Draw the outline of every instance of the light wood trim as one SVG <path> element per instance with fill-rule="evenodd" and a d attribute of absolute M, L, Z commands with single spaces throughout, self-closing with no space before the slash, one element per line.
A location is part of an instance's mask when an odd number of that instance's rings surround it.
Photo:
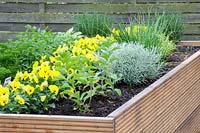
<path fill-rule="evenodd" d="M 200 46 L 200 41 L 181 41 L 179 44 L 179 45 L 186 46 Z"/>

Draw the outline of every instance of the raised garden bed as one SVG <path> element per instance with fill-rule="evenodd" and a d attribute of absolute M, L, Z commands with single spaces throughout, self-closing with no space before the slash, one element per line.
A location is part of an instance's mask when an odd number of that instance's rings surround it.
<path fill-rule="evenodd" d="M 200 112 L 200 93 L 199 89 L 200 83 L 200 51 L 199 51 L 165 75 L 145 89 L 120 107 L 106 117 L 94 117 L 72 116 L 40 115 L 7 114 L 0 114 L 0 132 L 51 132 L 76 133 L 130 133 L 145 132 L 149 133 L 162 132 L 172 133 L 170 132 L 195 132 L 199 131 L 200 123 L 200 118 L 198 117 Z M 188 46 L 189 45 L 195 42 L 187 42 Z"/>

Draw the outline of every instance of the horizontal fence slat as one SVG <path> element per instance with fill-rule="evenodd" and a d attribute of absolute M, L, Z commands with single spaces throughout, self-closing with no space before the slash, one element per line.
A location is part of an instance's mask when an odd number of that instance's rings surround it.
<path fill-rule="evenodd" d="M 51 13 L 0 13 L 0 23 L 33 23 L 66 23 L 74 23 L 74 19 L 77 15 L 77 18 L 79 15 L 65 13 L 61 14 Z M 125 14 L 118 15 L 114 14 L 110 15 L 109 16 L 114 19 L 118 22 L 126 21 L 126 23 L 129 19 L 129 15 Z"/>
<path fill-rule="evenodd" d="M 13 13 L 18 12 L 16 13 L 25 12 L 25 13 L 30 12 L 30 13 L 33 12 L 39 12 L 39 4 L 34 4 L 28 3 L 30 4 L 15 3 L 0 3 L 0 12 L 8 12 Z"/>
<path fill-rule="evenodd" d="M 122 0 L 124 1 L 120 0 L 0 0 L 0 2 L 12 2 L 16 3 L 16 2 L 31 3 L 44 3 L 48 2 L 49 3 L 53 2 L 54 3 L 59 3 L 57 2 L 62 3 L 97 3 L 102 2 L 117 3 L 123 3 L 125 2 L 130 3 L 135 1 L 133 0 Z"/>
<path fill-rule="evenodd" d="M 181 40 L 185 41 L 189 40 L 187 41 L 192 40 L 196 41 L 200 40 L 200 35 L 185 35 L 181 37 Z"/>
<path fill-rule="evenodd" d="M 25 26 L 27 25 L 36 26 L 38 28 L 45 28 L 43 27 L 39 24 L 35 23 L 34 24 L 32 23 L 0 23 L 0 31 L 10 31 L 17 32 L 21 32 L 25 31 Z M 49 24 L 45 24 L 45 27 L 48 27 L 48 31 L 49 30 L 56 32 L 64 32 L 73 27 L 75 25 L 71 24 L 55 24 L 51 23 L 53 24 L 47 23 Z"/>
<path fill-rule="evenodd" d="M 136 4 L 138 5 L 132 4 L 116 4 L 102 3 L 100 4 L 47 4 L 46 7 L 46 12 L 73 12 L 78 13 L 86 11 L 90 12 L 95 10 L 96 11 L 106 13 L 121 13 L 119 14 L 126 13 L 131 13 L 144 12 L 148 12 L 149 9 L 151 9 L 151 12 L 160 11 L 178 11 L 186 13 L 188 12 L 192 13 L 193 12 L 200 12 L 200 3 L 189 3 L 171 4 L 172 3 L 166 4 L 158 4 L 160 5 L 154 4 Z"/>
<path fill-rule="evenodd" d="M 153 3 L 151 2 L 156 3 L 160 3 L 158 2 L 162 3 L 163 2 L 167 3 L 171 3 L 174 2 L 172 3 L 181 2 L 189 2 L 187 3 L 194 2 L 200 2 L 200 0 L 136 0 L 137 3 Z"/>
<path fill-rule="evenodd" d="M 74 23 L 74 19 L 76 15 L 77 17 L 80 16 L 76 14 L 60 13 L 0 13 L 0 23 L 9 23 L 13 22 L 20 23 Z M 185 22 L 187 23 L 196 24 L 200 24 L 200 14 L 186 14 L 185 17 Z M 114 14 L 109 15 L 111 18 L 116 19 L 117 22 L 122 22 L 122 20 L 128 22 L 132 16 L 133 19 L 134 15 L 135 14 L 129 15 L 131 14 L 118 14 L 120 15 Z"/>
<path fill-rule="evenodd" d="M 200 12 L 200 3 L 181 3 L 177 5 L 178 4 L 158 4 L 160 5 L 154 4 L 141 4 L 137 5 L 133 4 L 122 4 L 102 3 L 97 3 L 95 4 L 88 3 L 84 4 L 46 4 L 45 7 L 45 11 L 54 13 L 59 12 L 66 13 L 64 12 L 80 13 L 86 11 L 96 11 L 106 13 L 127 13 L 146 12 L 149 10 L 147 9 L 151 9 L 152 12 L 157 11 L 171 11 L 190 12 Z M 25 12 L 29 13 L 30 12 L 39 12 L 39 4 L 27 3 L 28 4 L 20 3 L 0 3 L 0 12 L 11 12 L 9 13 L 19 12 L 17 13 Z"/>
<path fill-rule="evenodd" d="M 9 32 L 4 32 L 0 31 L 0 42 L 4 42 L 10 39 L 14 40 L 15 38 L 16 40 L 16 34 L 17 36 L 18 32 L 11 32 L 7 31 Z"/>
<path fill-rule="evenodd" d="M 185 32 L 184 30 L 184 34 L 193 34 L 200 35 L 200 24 L 185 24 L 184 26 Z"/>

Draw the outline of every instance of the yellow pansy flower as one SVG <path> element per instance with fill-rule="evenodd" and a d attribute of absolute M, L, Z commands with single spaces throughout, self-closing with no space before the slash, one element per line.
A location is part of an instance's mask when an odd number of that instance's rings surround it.
<path fill-rule="evenodd" d="M 17 95 L 16 98 L 15 98 L 20 105 L 24 105 L 25 104 L 25 100 L 19 95 Z"/>
<path fill-rule="evenodd" d="M 42 56 L 40 61 L 39 62 L 41 63 L 45 61 L 46 57 L 46 55 L 44 56 Z"/>
<path fill-rule="evenodd" d="M 33 89 L 35 88 L 29 85 L 26 85 L 24 88 L 24 89 L 28 95 L 29 95 L 33 94 L 35 89 Z"/>
<path fill-rule="evenodd" d="M 73 93 L 74 95 L 75 89 L 76 88 L 70 88 L 70 91 L 68 93 L 69 96 L 72 96 Z"/>
<path fill-rule="evenodd" d="M 17 90 L 20 86 L 20 82 L 19 81 L 15 81 L 15 80 L 11 82 L 10 81 L 9 85 L 13 90 L 14 91 L 16 92 Z"/>
<path fill-rule="evenodd" d="M 29 74 L 26 70 L 23 75 L 22 79 L 25 80 L 29 77 Z"/>
<path fill-rule="evenodd" d="M 50 57 L 49 58 L 51 63 L 55 64 L 55 63 L 59 61 L 54 57 L 52 56 Z"/>
<path fill-rule="evenodd" d="M 58 94 L 59 88 L 55 85 L 50 85 L 49 88 L 50 92 L 53 93 Z"/>
<path fill-rule="evenodd" d="M 40 96 L 40 101 L 43 102 L 45 101 L 46 97 L 47 96 Z"/>
<path fill-rule="evenodd" d="M 113 43 L 116 41 L 113 35 L 112 34 L 111 36 L 107 38 Z"/>
<path fill-rule="evenodd" d="M 54 70 L 50 72 L 50 76 L 53 78 L 57 77 L 61 74 L 59 73 L 61 72 Z"/>
<path fill-rule="evenodd" d="M 84 66 L 87 67 L 88 67 L 88 63 L 86 62 L 84 62 Z"/>
<path fill-rule="evenodd" d="M 30 81 L 33 82 L 38 83 L 39 81 L 37 77 L 34 73 L 30 73 L 29 76 Z"/>
<path fill-rule="evenodd" d="M 10 95 L 8 94 L 10 94 L 9 89 L 10 88 L 2 87 L 0 89 L 0 96 Z"/>
<path fill-rule="evenodd" d="M 0 96 L 0 106 L 5 106 L 7 103 L 8 105 L 9 97 L 8 95 L 3 95 L 5 96 Z"/>
<path fill-rule="evenodd" d="M 120 31 L 115 29 L 113 29 L 112 32 L 113 33 L 118 36 L 120 35 Z"/>
<path fill-rule="evenodd" d="M 92 54 L 87 54 L 86 57 L 88 59 L 91 61 L 94 61 L 98 59 L 97 57 Z"/>
<path fill-rule="evenodd" d="M 35 61 L 32 68 L 33 70 L 37 68 L 39 66 L 39 62 L 37 61 Z"/>
<path fill-rule="evenodd" d="M 53 54 L 55 57 L 59 56 L 59 52 L 60 53 L 68 51 L 68 47 L 66 46 L 61 46 L 61 44 Z"/>
<path fill-rule="evenodd" d="M 44 87 L 48 87 L 48 83 L 49 82 L 45 81 L 44 82 L 43 81 L 39 87 L 40 91 L 43 91 L 44 89 Z"/>
<path fill-rule="evenodd" d="M 44 83 L 43 81 L 41 85 L 45 87 L 49 86 L 48 85 L 48 81 L 44 81 Z"/>
<path fill-rule="evenodd" d="M 48 79 L 50 75 L 50 70 L 51 72 L 50 68 L 51 67 L 45 64 L 44 63 L 41 67 L 41 68 L 38 73 L 40 77 L 41 77 L 46 80 Z"/>
<path fill-rule="evenodd" d="M 126 27 L 125 30 L 128 34 L 129 36 L 131 31 L 130 27 Z"/>
<path fill-rule="evenodd" d="M 72 68 L 69 68 L 68 73 L 69 74 L 74 74 L 75 72 L 76 71 Z"/>
<path fill-rule="evenodd" d="M 18 71 L 14 79 L 15 81 L 19 81 L 19 79 L 23 80 L 23 73 Z"/>

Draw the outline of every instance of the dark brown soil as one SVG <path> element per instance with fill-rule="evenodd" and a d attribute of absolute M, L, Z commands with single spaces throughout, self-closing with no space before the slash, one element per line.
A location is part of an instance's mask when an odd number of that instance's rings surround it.
<path fill-rule="evenodd" d="M 97 116 L 104 117 L 108 115 L 113 111 L 126 102 L 134 96 L 143 90 L 158 79 L 159 78 L 174 68 L 194 53 L 200 50 L 200 47 L 188 47 L 178 46 L 176 50 L 174 52 L 167 60 L 166 66 L 163 70 L 159 77 L 157 79 L 150 81 L 149 80 L 146 84 L 138 86 L 133 86 L 131 87 L 126 85 L 122 83 L 117 85 L 116 86 L 122 90 L 122 95 L 120 98 L 119 96 L 114 94 L 110 94 L 106 97 L 101 96 L 97 96 L 94 98 L 93 99 L 91 105 L 91 110 L 93 110 L 93 112 L 87 113 L 79 113 L 78 111 L 74 111 L 73 108 L 73 103 L 66 100 L 60 100 L 59 103 L 56 104 L 56 108 L 54 109 L 50 109 L 48 113 L 50 114 L 57 115 L 63 115 L 82 116 Z"/>

